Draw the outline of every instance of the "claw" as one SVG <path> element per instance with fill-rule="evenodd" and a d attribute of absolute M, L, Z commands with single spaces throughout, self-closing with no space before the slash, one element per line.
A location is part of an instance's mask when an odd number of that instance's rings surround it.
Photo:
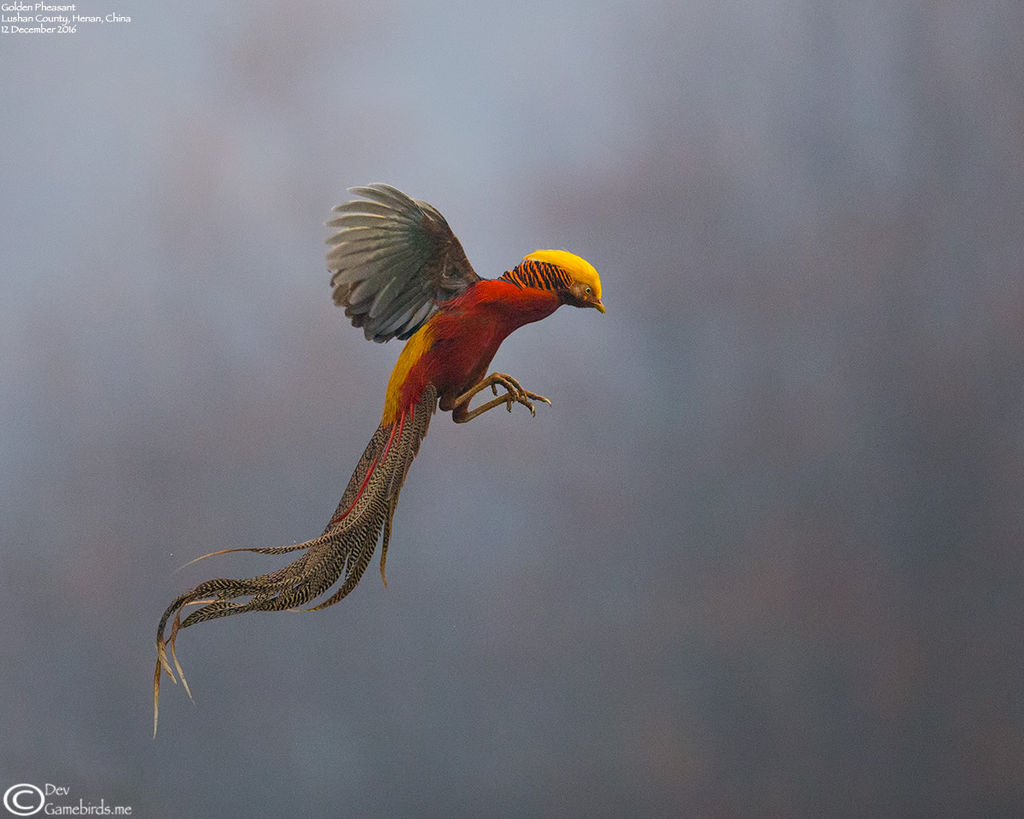
<path fill-rule="evenodd" d="M 453 419 L 458 423 L 464 423 L 493 408 L 503 405 L 510 414 L 514 403 L 518 403 L 530 410 L 531 416 L 536 417 L 535 400 L 551 405 L 550 399 L 524 389 L 518 380 L 503 373 L 492 373 L 476 385 L 465 392 L 453 401 Z M 476 409 L 470 410 L 466 409 L 472 396 L 489 386 L 496 397 Z M 505 388 L 506 395 L 499 395 L 498 386 Z"/>

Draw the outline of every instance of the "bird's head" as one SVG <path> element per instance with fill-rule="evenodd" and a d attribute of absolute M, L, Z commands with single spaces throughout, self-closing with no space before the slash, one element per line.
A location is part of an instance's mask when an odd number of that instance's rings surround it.
<path fill-rule="evenodd" d="M 563 292 L 563 297 L 566 303 L 576 307 L 592 307 L 604 314 L 605 308 L 601 300 L 601 282 L 596 269 L 586 260 L 572 253 L 561 250 L 537 250 L 525 257 L 525 260 L 531 260 L 555 265 L 566 273 L 571 283 Z"/>

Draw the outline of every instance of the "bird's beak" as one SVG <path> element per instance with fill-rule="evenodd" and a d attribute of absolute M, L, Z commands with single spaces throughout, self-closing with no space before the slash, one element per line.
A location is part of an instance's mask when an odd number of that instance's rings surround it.
<path fill-rule="evenodd" d="M 599 310 L 603 315 L 606 311 L 605 307 L 600 299 L 590 302 L 590 306 L 598 310 Z"/>

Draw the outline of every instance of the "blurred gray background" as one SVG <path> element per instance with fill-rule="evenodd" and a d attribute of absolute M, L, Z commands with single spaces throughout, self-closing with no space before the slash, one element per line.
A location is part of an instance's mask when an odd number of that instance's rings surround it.
<path fill-rule="evenodd" d="M 82 12 L 131 14 L 132 23 L 80 29 L 74 36 L 2 36 L 0 386 L 0 789 L 21 781 L 69 785 L 72 799 L 134 806 L 135 816 L 349 815 L 1010 815 L 1024 811 L 1024 513 L 1024 231 L 1024 11 L 1018 2 L 455 2 L 80 3 Z M 197 698 L 164 681 L 159 738 L 149 737 L 156 620 L 175 594 L 209 577 L 265 572 L 281 559 L 237 554 L 178 569 L 213 548 L 298 542 L 320 532 L 377 422 L 398 344 L 369 345 L 330 302 L 322 223 L 350 185 L 388 181 L 443 211 L 481 275 L 498 275 L 536 247 L 565 247 L 588 257 L 602 274 L 608 314 L 565 310 L 512 336 L 494 362 L 554 405 L 487 416 L 463 428 L 438 414 L 402 494 L 385 591 L 374 568 L 348 600 L 324 613 L 241 616 L 182 632 L 178 651 Z"/>

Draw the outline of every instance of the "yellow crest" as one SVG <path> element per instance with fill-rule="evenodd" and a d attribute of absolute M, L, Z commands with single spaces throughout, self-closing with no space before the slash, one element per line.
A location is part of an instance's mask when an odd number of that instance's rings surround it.
<path fill-rule="evenodd" d="M 601 297 L 601 285 L 599 276 L 595 268 L 588 261 L 566 250 L 537 250 L 528 255 L 523 259 L 553 264 L 565 270 L 575 281 L 590 286 L 599 301 Z"/>

